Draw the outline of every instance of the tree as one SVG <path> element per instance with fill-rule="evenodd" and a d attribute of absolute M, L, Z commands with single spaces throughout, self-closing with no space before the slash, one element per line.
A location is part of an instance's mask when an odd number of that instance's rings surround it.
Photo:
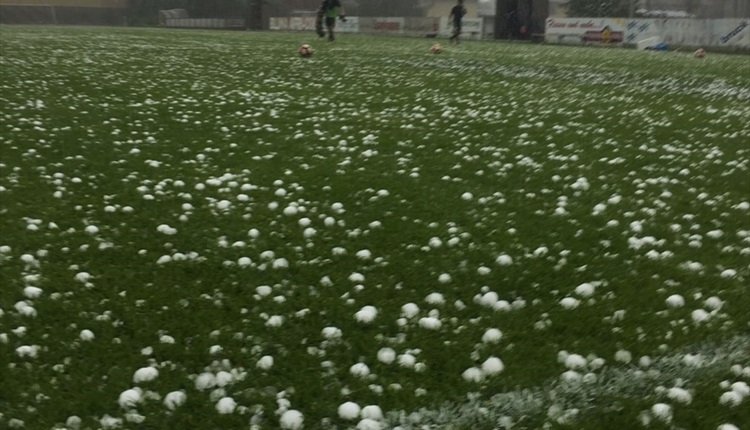
<path fill-rule="evenodd" d="M 630 3 L 636 0 L 570 0 L 566 3 L 567 7 L 567 15 L 571 17 L 625 17 L 629 16 L 630 10 Z"/>

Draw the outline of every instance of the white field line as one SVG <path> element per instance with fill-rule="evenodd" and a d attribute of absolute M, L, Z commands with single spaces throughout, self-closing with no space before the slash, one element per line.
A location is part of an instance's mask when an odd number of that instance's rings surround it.
<path fill-rule="evenodd" d="M 658 396 L 654 390 L 659 386 L 670 388 L 681 382 L 685 389 L 691 389 L 691 382 L 704 383 L 713 379 L 718 385 L 732 366 L 738 364 L 745 366 L 750 365 L 750 335 L 740 335 L 720 343 L 705 342 L 681 349 L 681 353 L 655 358 L 647 369 L 634 366 L 606 367 L 597 372 L 597 382 L 571 384 L 555 379 L 538 387 L 496 394 L 486 401 L 471 395 L 465 404 L 446 404 L 437 409 L 423 409 L 409 413 L 402 411 L 389 413 L 386 417 L 388 428 L 411 430 L 475 428 L 479 425 L 489 428 L 523 428 L 527 418 L 537 422 L 545 416 L 547 421 L 562 423 L 580 418 L 591 410 L 618 410 L 617 399 L 654 397 L 654 404 L 661 401 L 669 403 L 665 396 Z M 698 362 L 684 359 L 689 354 L 700 356 Z M 638 414 L 633 415 L 634 423 L 638 418 Z M 561 364 L 561 373 L 565 370 Z"/>

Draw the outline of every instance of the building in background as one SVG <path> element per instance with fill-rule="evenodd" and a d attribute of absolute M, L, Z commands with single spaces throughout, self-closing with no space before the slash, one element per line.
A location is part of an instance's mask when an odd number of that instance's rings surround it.
<path fill-rule="evenodd" d="M 549 17 L 557 18 L 566 17 L 568 9 L 567 4 L 568 0 L 549 0 Z"/>
<path fill-rule="evenodd" d="M 56 24 L 79 25 L 125 25 L 126 21 L 127 0 L 0 0 L 0 23 L 9 24 Z"/>
<path fill-rule="evenodd" d="M 160 10 L 185 9 L 191 18 L 243 18 L 247 29 L 268 29 L 269 17 L 297 17 L 314 16 L 321 0 L 0 0 L 0 23 L 15 24 L 133 25 L 158 26 Z M 750 18 L 750 0 L 605 0 L 509 0 L 465 0 L 467 19 L 481 19 L 484 36 L 493 34 L 499 38 L 529 38 L 544 31 L 544 22 L 547 17 L 582 16 L 611 16 L 602 5 L 620 4 L 626 6 L 619 9 L 618 17 L 641 17 L 664 18 L 690 17 L 701 18 Z M 366 17 L 421 17 L 446 18 L 456 0 L 341 0 L 348 15 Z"/>
<path fill-rule="evenodd" d="M 750 18 L 750 0 L 635 0 L 637 3 L 636 13 L 641 16 L 652 17 L 675 17 L 686 16 L 700 18 Z"/>

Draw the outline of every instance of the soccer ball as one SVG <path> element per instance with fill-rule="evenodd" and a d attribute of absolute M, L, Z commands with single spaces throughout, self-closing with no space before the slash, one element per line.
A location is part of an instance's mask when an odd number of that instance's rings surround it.
<path fill-rule="evenodd" d="M 432 45 L 430 49 L 431 53 L 436 54 L 438 54 L 442 52 L 443 48 L 441 44 L 437 43 L 436 43 Z"/>
<path fill-rule="evenodd" d="M 697 58 L 702 58 L 704 57 L 706 53 L 704 49 L 702 47 L 694 52 L 694 56 Z"/>
<path fill-rule="evenodd" d="M 304 43 L 298 48 L 298 52 L 300 56 L 305 57 L 310 57 L 313 55 L 313 51 L 310 45 L 306 43 Z"/>

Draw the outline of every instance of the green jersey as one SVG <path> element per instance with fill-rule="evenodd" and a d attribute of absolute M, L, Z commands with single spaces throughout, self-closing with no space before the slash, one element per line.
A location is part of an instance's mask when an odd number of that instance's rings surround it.
<path fill-rule="evenodd" d="M 336 18 L 339 14 L 341 6 L 340 0 L 324 0 L 321 6 L 322 11 L 323 9 L 324 16 L 331 18 Z"/>

